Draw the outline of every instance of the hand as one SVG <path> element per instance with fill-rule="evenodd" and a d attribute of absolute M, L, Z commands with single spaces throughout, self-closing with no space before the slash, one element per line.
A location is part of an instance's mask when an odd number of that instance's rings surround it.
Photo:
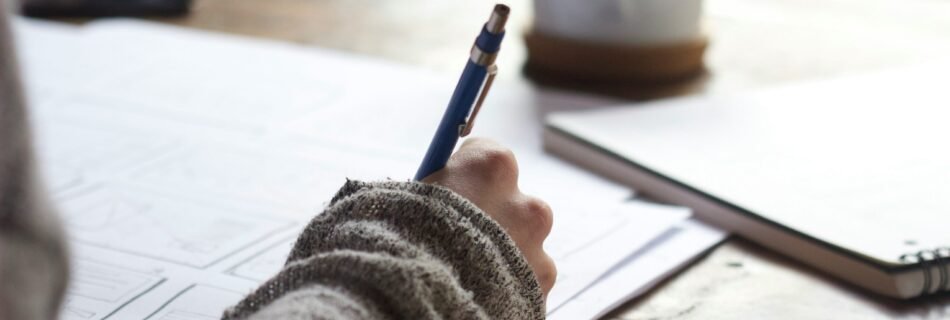
<path fill-rule="evenodd" d="M 538 279 L 545 298 L 555 282 L 557 271 L 552 259 L 543 250 L 543 242 L 551 230 L 553 217 L 550 207 L 540 199 L 522 194 L 518 187 L 518 168 L 513 152 L 488 139 L 470 138 L 465 141 L 457 152 L 452 155 L 445 167 L 422 180 L 424 182 L 444 186 L 467 198 L 501 225 L 514 241 L 529 263 Z"/>

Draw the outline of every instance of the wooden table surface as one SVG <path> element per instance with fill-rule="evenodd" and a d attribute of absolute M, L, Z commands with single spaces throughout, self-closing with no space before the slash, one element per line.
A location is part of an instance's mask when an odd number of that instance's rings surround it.
<path fill-rule="evenodd" d="M 736 93 L 788 83 L 852 74 L 950 56 L 950 0 L 709 0 L 704 3 L 706 31 L 712 42 L 706 57 L 709 73 L 674 95 L 713 93 Z M 477 26 L 483 22 L 493 3 L 486 1 L 408 0 L 392 1 L 350 0 L 196 0 L 192 13 L 187 17 L 158 19 L 173 24 L 331 48 L 378 57 L 449 73 L 459 72 Z M 618 319 L 767 319 L 775 318 L 902 319 L 950 318 L 950 298 L 935 298 L 904 303 L 872 296 L 742 239 L 731 238 L 685 271 L 607 317 Z M 510 0 L 513 11 L 505 48 L 499 59 L 502 80 L 528 81 L 519 71 L 527 54 L 519 35 L 531 25 L 531 0 Z"/>

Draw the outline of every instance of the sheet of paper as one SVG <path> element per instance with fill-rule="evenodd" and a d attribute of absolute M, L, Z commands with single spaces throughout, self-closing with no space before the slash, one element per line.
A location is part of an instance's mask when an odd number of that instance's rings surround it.
<path fill-rule="evenodd" d="M 21 51 L 30 90 L 40 163 L 69 233 L 77 266 L 63 315 L 64 319 L 191 319 L 218 318 L 221 311 L 279 270 L 300 228 L 320 210 L 346 178 L 375 180 L 387 177 L 404 181 L 414 172 L 454 85 L 454 78 L 364 58 L 293 45 L 196 32 L 124 20 L 92 24 L 79 30 L 22 20 L 17 25 Z M 525 87 L 497 85 L 480 120 L 475 134 L 492 137 L 510 146 L 520 158 L 522 190 L 548 200 L 555 212 L 555 225 L 546 246 L 558 265 L 560 278 L 550 297 L 548 308 L 558 308 L 646 243 L 689 216 L 686 210 L 641 203 L 623 203 L 630 191 L 544 155 L 540 149 L 537 103 L 550 99 Z"/>
<path fill-rule="evenodd" d="M 575 320 L 600 318 L 630 299 L 645 292 L 656 284 L 679 270 L 725 238 L 727 233 L 696 220 L 690 219 L 679 224 L 634 253 L 618 266 L 578 293 L 562 306 L 549 311 L 548 319 L 555 320 L 566 319 Z"/>
<path fill-rule="evenodd" d="M 600 212 L 585 211 L 583 207 L 558 206 L 558 202 L 553 201 L 551 205 L 565 210 L 565 214 L 556 217 L 562 220 L 555 225 L 549 238 L 545 244 L 546 250 L 554 260 L 559 271 L 557 282 L 548 297 L 547 306 L 549 311 L 562 306 L 573 296 L 588 286 L 607 271 L 621 263 L 632 251 L 645 245 L 690 215 L 688 210 L 678 208 L 673 209 L 642 202 L 635 202 L 617 205 L 611 210 L 610 206 L 598 205 L 586 209 Z M 580 203 L 589 206 L 594 195 L 580 194 L 588 199 L 579 199 Z M 605 214 L 613 216 L 605 219 Z"/>

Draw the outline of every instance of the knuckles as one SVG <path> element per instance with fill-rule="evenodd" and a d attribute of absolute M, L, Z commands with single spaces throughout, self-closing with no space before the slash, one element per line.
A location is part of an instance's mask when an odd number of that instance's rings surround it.
<path fill-rule="evenodd" d="M 518 168 L 516 158 L 512 151 L 499 147 L 483 149 L 476 156 L 472 157 L 470 165 L 492 183 L 516 183 L 518 174 Z"/>
<path fill-rule="evenodd" d="M 553 213 L 551 208 L 546 202 L 535 197 L 527 196 L 525 201 L 523 203 L 522 217 L 526 220 L 527 224 L 533 229 L 535 234 L 542 239 L 546 238 L 553 226 Z"/>
<path fill-rule="evenodd" d="M 543 241 L 551 231 L 554 219 L 551 207 L 544 201 L 538 198 L 522 194 L 517 190 L 518 167 L 514 152 L 486 139 L 471 138 L 467 140 L 453 157 L 449 165 L 471 188 L 474 193 L 488 191 L 482 189 L 491 188 L 490 194 L 501 197 L 498 201 L 504 203 L 502 212 L 487 212 L 505 228 L 528 258 L 543 292 L 547 294 L 553 286 L 557 278 L 558 272 L 553 260 L 543 252 Z"/>
<path fill-rule="evenodd" d="M 542 290 L 545 294 L 549 292 L 553 287 L 557 279 L 558 272 L 556 266 L 551 258 L 546 256 L 541 263 L 541 265 L 535 273 Z"/>

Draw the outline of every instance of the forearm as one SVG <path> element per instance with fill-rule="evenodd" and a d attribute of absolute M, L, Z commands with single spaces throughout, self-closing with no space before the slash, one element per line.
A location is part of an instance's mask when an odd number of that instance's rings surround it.
<path fill-rule="evenodd" d="M 365 183 L 350 181 L 343 187 L 325 212 L 313 220 L 299 238 L 283 271 L 227 313 L 225 318 L 243 318 L 253 314 L 274 316 L 299 314 L 300 301 L 309 301 L 311 315 L 323 315 L 341 312 L 352 312 L 374 318 L 544 318 L 543 301 L 536 278 L 515 245 L 501 227 L 467 200 L 446 189 L 420 183 L 401 182 Z"/>

